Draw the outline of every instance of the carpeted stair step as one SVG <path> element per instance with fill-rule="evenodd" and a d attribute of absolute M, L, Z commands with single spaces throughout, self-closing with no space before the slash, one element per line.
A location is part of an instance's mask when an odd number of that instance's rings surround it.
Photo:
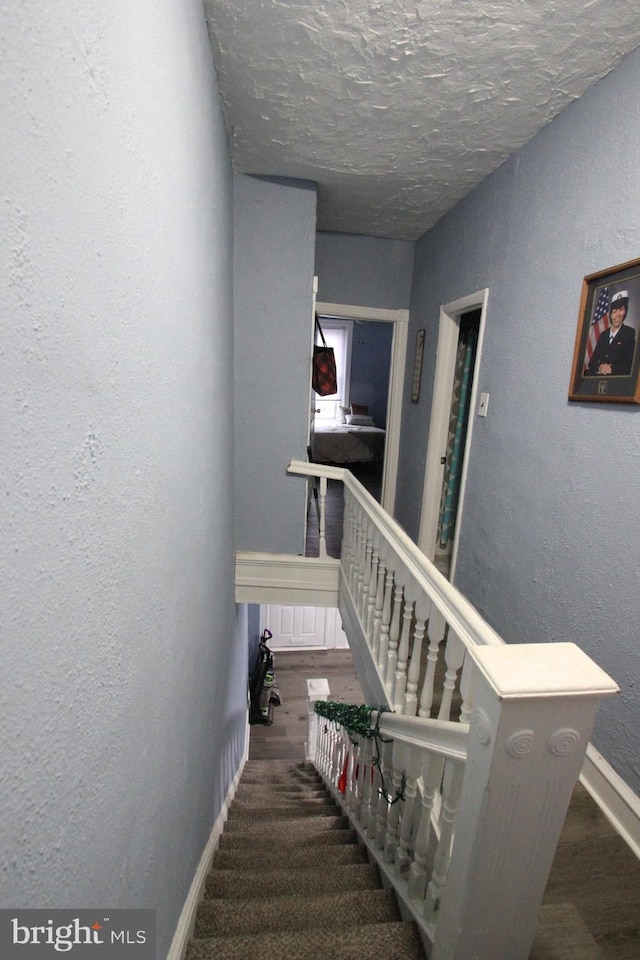
<path fill-rule="evenodd" d="M 235 796 L 232 808 L 235 812 L 236 816 L 241 815 L 251 816 L 264 811 L 264 805 L 266 800 L 270 809 L 282 812 L 285 817 L 288 810 L 294 810 L 298 808 L 306 810 L 314 810 L 318 813 L 324 812 L 323 808 L 328 807 L 336 808 L 335 800 L 329 795 L 292 797 L 288 795 L 269 794 L 256 795 L 248 798 Z"/>
<path fill-rule="evenodd" d="M 243 773 L 243 783 L 258 782 L 263 783 L 288 781 L 292 783 L 313 783 L 322 784 L 322 777 L 312 768 L 304 765 L 289 761 L 270 760 L 264 761 L 253 761 L 249 760 L 246 764 Z"/>
<path fill-rule="evenodd" d="M 348 819 L 315 772 L 301 764 L 289 761 L 248 761 L 233 802 L 205 886 L 205 898 L 198 907 L 194 937 L 189 942 L 185 960 L 263 960 L 273 956 L 296 960 L 381 960 L 425 960 L 417 926 L 403 921 L 393 892 L 383 889 L 378 867 L 369 863 L 366 848 L 360 845 Z"/>
<path fill-rule="evenodd" d="M 357 832 L 352 829 L 336 829 L 322 831 L 312 830 L 308 832 L 296 833 L 294 837 L 287 835 L 278 837 L 278 844 L 281 848 L 294 849 L 304 849 L 316 846 L 336 846 L 357 843 Z M 218 850 L 235 849 L 258 851 L 262 855 L 272 849 L 274 845 L 273 834 L 268 831 L 264 834 L 253 832 L 246 834 L 240 831 L 224 833 L 220 839 Z"/>
<path fill-rule="evenodd" d="M 206 897 L 219 899 L 226 898 L 245 899 L 272 896 L 276 894 L 301 897 L 315 894 L 322 888 L 329 888 L 333 891 L 374 889 L 381 885 L 377 866 L 366 863 L 333 866 L 323 865 L 320 869 L 312 868 L 294 870 L 282 869 L 269 870 L 258 864 L 253 870 L 211 870 L 206 879 Z"/>
<path fill-rule="evenodd" d="M 349 829 L 349 821 L 347 816 L 316 816 L 306 817 L 264 820 L 258 817 L 251 819 L 241 817 L 228 819 L 225 825 L 225 831 L 242 834 L 248 836 L 252 834 L 286 838 L 336 830 Z"/>
<path fill-rule="evenodd" d="M 264 786 L 260 787 L 256 784 L 245 790 L 238 789 L 234 801 L 249 805 L 262 803 L 266 795 L 271 802 L 297 802 L 307 800 L 326 800 L 334 802 L 331 796 L 327 790 L 303 786 L 285 789 L 284 785 L 279 785 L 277 789 L 265 790 Z"/>
<path fill-rule="evenodd" d="M 203 900 L 198 908 L 194 937 L 199 938 L 254 934 L 327 927 L 335 929 L 361 923 L 383 923 L 400 921 L 401 917 L 395 897 L 391 891 L 380 889 L 361 891 L 344 891 L 313 896 L 305 898 L 302 910 L 299 897 L 274 896 L 255 900 Z"/>
<path fill-rule="evenodd" d="M 366 924 L 347 928 L 291 931 L 219 938 L 192 939 L 187 948 L 185 960 L 262 960 L 279 957 L 289 960 L 312 960 L 316 958 L 334 958 L 344 960 L 423 960 L 424 954 L 416 924 L 405 922 L 389 922 L 377 924 Z"/>
<path fill-rule="evenodd" d="M 327 816 L 340 816 L 342 812 L 340 806 L 334 803 L 330 804 L 318 804 L 313 801 L 304 803 L 290 804 L 285 807 L 276 806 L 272 808 L 266 799 L 261 803 L 249 806 L 232 804 L 228 816 L 228 821 L 244 818 L 251 820 L 258 819 L 262 822 L 269 820 L 288 819 Z"/>
<path fill-rule="evenodd" d="M 236 797 L 249 796 L 259 796 L 267 790 L 272 794 L 282 794 L 294 797 L 307 796 L 314 796 L 318 793 L 328 797 L 329 793 L 326 787 L 314 780 L 310 783 L 300 783 L 289 780 L 272 780 L 266 783 L 256 780 L 247 783 L 243 782 L 238 785 Z"/>
<path fill-rule="evenodd" d="M 345 864 L 368 863 L 366 848 L 354 844 L 344 845 L 319 845 L 302 848 L 296 845 L 282 845 L 274 842 L 268 847 L 264 847 L 257 851 L 255 847 L 251 849 L 218 849 L 213 860 L 213 869 L 262 870 L 266 867 L 270 869 L 293 869 L 313 867 L 330 868 L 332 864 L 339 865 Z"/>

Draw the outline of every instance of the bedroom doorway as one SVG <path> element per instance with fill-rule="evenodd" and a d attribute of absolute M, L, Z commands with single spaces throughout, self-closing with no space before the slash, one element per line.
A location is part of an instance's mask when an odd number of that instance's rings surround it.
<path fill-rule="evenodd" d="M 409 315 L 408 310 L 389 310 L 323 302 L 318 301 L 315 306 L 322 325 L 324 318 L 336 318 L 356 321 L 353 326 L 357 331 L 358 323 L 370 323 L 391 325 L 391 337 L 388 388 L 386 392 L 386 423 L 384 429 L 384 449 L 379 498 L 381 505 L 392 515 L 394 511 L 397 476 L 403 384 L 407 345 L 407 335 Z M 311 447 L 311 431 L 312 419 L 316 412 L 318 396 L 310 389 L 310 432 L 309 443 Z M 350 397 L 350 402 L 358 402 L 355 397 Z"/>
<path fill-rule="evenodd" d="M 449 579 L 453 581 L 457 557 L 458 536 L 463 509 L 470 444 L 476 408 L 478 375 L 485 322 L 488 293 L 487 289 L 441 307 L 432 403 L 430 419 L 418 545 Z"/>

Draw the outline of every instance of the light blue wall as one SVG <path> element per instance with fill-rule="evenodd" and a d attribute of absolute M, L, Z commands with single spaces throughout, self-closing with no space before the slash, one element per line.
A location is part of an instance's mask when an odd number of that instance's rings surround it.
<path fill-rule="evenodd" d="M 405 402 L 397 512 L 400 520 L 414 537 L 418 526 L 439 306 L 488 286 L 489 294 L 486 334 L 478 387 L 490 393 L 489 417 L 475 420 L 456 583 L 507 641 L 575 641 L 621 684 L 622 694 L 601 707 L 593 742 L 634 790 L 640 790 L 640 642 L 640 408 L 606 404 L 568 403 L 567 396 L 583 276 L 640 256 L 640 54 L 638 50 L 526 145 L 417 244 L 409 342 L 419 326 L 427 329 L 422 395 L 418 405 Z M 407 370 L 406 397 L 412 370 Z"/>
<path fill-rule="evenodd" d="M 415 244 L 412 242 L 318 231 L 316 239 L 315 268 L 319 283 L 318 301 L 388 309 L 409 309 Z"/>
<path fill-rule="evenodd" d="M 240 550 L 303 553 L 306 485 L 303 479 L 286 475 L 286 466 L 292 458 L 305 459 L 308 430 L 312 328 L 312 302 L 316 200 L 315 185 L 300 181 L 275 180 L 234 175 L 235 272 L 234 297 L 235 498 L 236 547 Z"/>
<path fill-rule="evenodd" d="M 353 327 L 351 368 L 350 397 L 352 402 L 366 404 L 369 408 L 369 414 L 373 416 L 375 425 L 382 428 L 386 427 L 387 405 L 390 371 L 391 349 L 393 337 L 393 324 L 377 322 L 358 323 L 354 322 Z"/>
<path fill-rule="evenodd" d="M 0 726 L 0 903 L 17 907 L 147 907 L 157 909 L 159 957 L 165 955 L 198 862 L 245 746 L 247 646 L 246 609 L 235 609 L 233 560 L 232 177 L 201 0 L 116 0 L 102 7 L 61 0 L 54 5 L 11 4 L 3 12 L 0 39 L 0 96 L 6 129 L 0 159 L 4 214 L 0 310 L 3 318 L 0 435 L 2 448 L 0 526 Z"/>

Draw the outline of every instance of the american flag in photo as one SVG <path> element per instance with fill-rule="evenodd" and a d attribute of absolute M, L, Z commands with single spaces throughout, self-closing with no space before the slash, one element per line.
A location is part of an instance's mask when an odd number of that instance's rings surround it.
<path fill-rule="evenodd" d="M 605 286 L 601 289 L 593 316 L 593 320 L 589 332 L 586 349 L 584 365 L 585 369 L 589 366 L 593 352 L 594 351 L 600 335 L 609 327 L 609 311 L 610 303 L 608 287 Z"/>

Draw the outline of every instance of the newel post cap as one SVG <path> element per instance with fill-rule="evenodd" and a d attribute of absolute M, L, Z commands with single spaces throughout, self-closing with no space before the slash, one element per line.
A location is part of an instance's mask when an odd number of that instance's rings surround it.
<path fill-rule="evenodd" d="M 477 668 L 500 700 L 528 698 L 535 699 L 569 697 L 605 697 L 619 692 L 619 687 L 611 677 L 573 642 L 549 643 L 511 644 L 472 647 L 467 651 Z"/>
<path fill-rule="evenodd" d="M 309 678 L 307 681 L 307 698 L 312 701 L 327 700 L 330 694 L 330 690 L 328 680 L 325 678 Z"/>

